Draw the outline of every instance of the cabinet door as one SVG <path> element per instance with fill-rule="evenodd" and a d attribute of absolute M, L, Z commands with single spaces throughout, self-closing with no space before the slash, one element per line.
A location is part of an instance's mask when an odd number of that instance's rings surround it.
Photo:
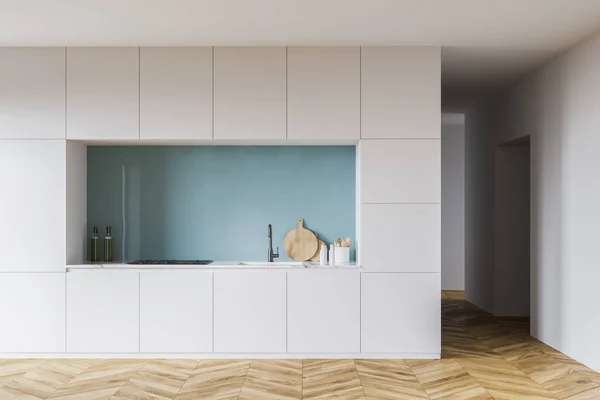
<path fill-rule="evenodd" d="M 0 139 L 65 139 L 65 48 L 0 48 Z"/>
<path fill-rule="evenodd" d="M 5 273 L 0 276 L 0 315 L 2 315 L 2 329 L 0 329 L 0 353 L 44 353 L 42 352 L 57 353 L 65 351 L 65 273 L 60 273 Z"/>
<path fill-rule="evenodd" d="M 441 50 L 437 47 L 363 47 L 361 57 L 361 88 L 362 138 L 441 138 Z"/>
<path fill-rule="evenodd" d="M 313 139 L 317 140 L 336 139 L 360 140 L 360 47 L 288 47 L 287 91 L 288 113 L 288 139 Z"/>
<path fill-rule="evenodd" d="M 286 272 L 272 271 L 228 271 L 214 273 L 214 351 L 218 353 L 284 353 L 286 349 Z"/>
<path fill-rule="evenodd" d="M 214 47 L 214 139 L 286 139 L 286 51 L 285 47 Z"/>
<path fill-rule="evenodd" d="M 369 354 L 416 354 L 438 356 L 441 351 L 441 324 L 440 273 L 362 273 L 361 299 L 362 305 L 361 330 L 362 352 Z"/>
<path fill-rule="evenodd" d="M 67 139 L 105 140 L 118 139 L 139 139 L 139 48 L 135 47 L 106 48 L 98 47 L 73 48 L 69 47 L 67 53 Z"/>
<path fill-rule="evenodd" d="M 204 271 L 180 271 L 145 271 L 140 273 L 140 351 L 150 353 L 204 353 L 212 351 L 212 294 L 212 273 Z"/>
<path fill-rule="evenodd" d="M 141 47 L 140 52 L 140 139 L 212 139 L 212 47 Z"/>
<path fill-rule="evenodd" d="M 362 203 L 440 203 L 441 195 L 441 140 L 363 140 L 360 145 L 359 159 L 360 177 L 360 199 Z"/>
<path fill-rule="evenodd" d="M 65 271 L 66 261 L 66 145 L 64 140 L 43 141 L 33 140 L 0 140 L 0 227 L 0 243 L 2 243 L 2 260 L 0 264 L 0 272 L 32 272 Z"/>
<path fill-rule="evenodd" d="M 441 266 L 441 208 L 439 204 L 362 204 L 360 216 L 361 220 L 359 225 L 362 232 L 362 264 L 365 271 L 372 272 L 386 271 L 391 272 L 440 272 Z"/>
<path fill-rule="evenodd" d="M 356 271 L 293 271 L 288 274 L 288 320 L 287 324 L 288 334 L 288 353 L 360 353 L 360 273 Z"/>
<path fill-rule="evenodd" d="M 131 353 L 139 351 L 139 273 L 134 271 L 113 271 L 99 270 L 97 271 L 79 271 L 67 273 L 67 312 L 67 352 L 76 353 Z"/>

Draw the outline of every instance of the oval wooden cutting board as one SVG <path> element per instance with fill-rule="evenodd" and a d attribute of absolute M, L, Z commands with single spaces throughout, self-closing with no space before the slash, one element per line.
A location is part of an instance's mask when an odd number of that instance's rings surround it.
<path fill-rule="evenodd" d="M 304 222 L 301 217 L 298 221 L 298 227 L 288 232 L 284 240 L 284 249 L 289 258 L 295 261 L 305 261 L 310 259 L 314 255 L 318 248 L 318 242 L 317 238 L 313 232 L 304 228 Z"/>

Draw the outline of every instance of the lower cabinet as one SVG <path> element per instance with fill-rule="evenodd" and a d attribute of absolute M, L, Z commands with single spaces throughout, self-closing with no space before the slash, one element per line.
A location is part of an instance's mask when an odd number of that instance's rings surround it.
<path fill-rule="evenodd" d="M 421 354 L 439 354 L 441 350 L 441 324 L 440 273 L 363 273 L 361 295 L 362 323 L 361 336 L 363 353 L 382 354 L 416 353 Z"/>
<path fill-rule="evenodd" d="M 131 353 L 139 351 L 139 273 L 135 271 L 126 271 L 88 270 L 67 273 L 66 301 L 67 329 L 67 352 L 82 353 Z"/>
<path fill-rule="evenodd" d="M 140 351 L 144 353 L 203 353 L 212 352 L 213 317 L 212 288 L 212 272 L 193 270 L 185 270 L 167 271 L 144 271 L 140 273 Z"/>
<path fill-rule="evenodd" d="M 286 273 L 282 271 L 237 271 L 219 271 L 214 273 L 214 352 L 219 353 L 286 353 Z"/>
<path fill-rule="evenodd" d="M 288 273 L 287 292 L 287 325 L 288 353 L 360 353 L 360 273 L 353 271 L 333 271 L 321 270 L 307 271 L 303 270 Z"/>
<path fill-rule="evenodd" d="M 246 354 L 346 354 L 439 356 L 441 349 L 440 273 L 361 273 L 357 271 L 329 270 L 223 270 L 214 272 L 198 270 L 153 271 L 111 270 L 77 270 L 66 273 L 66 351 L 70 353 L 187 353 Z M 65 273 L 5 273 L 0 280 L 0 314 L 7 329 L 0 329 L 0 352 L 65 352 Z"/>
<path fill-rule="evenodd" d="M 0 277 L 0 315 L 2 319 L 0 333 L 0 353 L 59 353 L 65 351 L 65 273 L 2 273 Z"/>

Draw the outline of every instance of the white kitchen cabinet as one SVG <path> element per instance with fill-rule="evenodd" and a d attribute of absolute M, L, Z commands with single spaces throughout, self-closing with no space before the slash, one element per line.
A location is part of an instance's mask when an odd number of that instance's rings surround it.
<path fill-rule="evenodd" d="M 362 273 L 361 302 L 361 335 L 362 345 L 361 352 L 369 354 L 415 354 L 437 356 L 441 353 L 441 305 L 440 294 L 441 279 L 439 273 Z"/>
<path fill-rule="evenodd" d="M 0 49 L 0 139 L 65 139 L 65 48 L 40 48 L 5 47 Z"/>
<path fill-rule="evenodd" d="M 164 270 L 162 271 L 141 271 L 140 276 L 140 351 L 148 353 L 203 353 L 212 352 L 212 338 L 213 328 L 212 324 L 213 308 L 212 272 L 193 270 Z"/>
<path fill-rule="evenodd" d="M 441 49 L 437 47 L 395 47 L 363 47 L 361 57 L 361 120 L 362 128 L 361 135 L 362 139 L 403 138 L 441 138 Z"/>
<path fill-rule="evenodd" d="M 66 142 L 62 140 L 0 140 L 0 227 L 0 243 L 2 243 L 2 260 L 0 264 L 0 272 L 64 272 L 66 263 L 66 150 Z"/>
<path fill-rule="evenodd" d="M 237 271 L 214 272 L 214 352 L 219 353 L 285 353 L 286 349 L 286 273 L 282 271 Z"/>
<path fill-rule="evenodd" d="M 175 140 L 212 139 L 212 116 L 213 112 L 212 93 L 213 76 L 212 69 L 212 47 L 141 47 L 140 52 L 140 139 L 164 139 Z"/>
<path fill-rule="evenodd" d="M 57 353 L 65 351 L 65 273 L 3 273 L 0 277 L 0 314 L 2 318 L 2 329 L 0 329 L 0 353 Z"/>
<path fill-rule="evenodd" d="M 335 140 L 345 139 L 360 140 L 360 47 L 289 47 L 287 62 L 287 110 L 288 139 Z"/>
<path fill-rule="evenodd" d="M 360 202 L 365 203 L 441 203 L 441 145 L 440 140 L 433 139 L 431 140 L 362 140 L 359 155 L 360 181 Z"/>
<path fill-rule="evenodd" d="M 286 138 L 286 47 L 214 47 L 214 139 L 240 139 L 255 140 L 262 139 L 269 140 Z"/>
<path fill-rule="evenodd" d="M 314 271 L 293 271 L 288 273 L 287 314 L 288 318 L 287 327 L 288 353 L 319 353 L 323 354 L 344 353 L 360 353 L 360 273 L 356 271 L 338 271 L 316 270 Z"/>
<path fill-rule="evenodd" d="M 66 88 L 67 96 L 67 139 L 103 140 L 126 139 L 139 139 L 139 47 L 67 47 L 67 84 Z"/>
<path fill-rule="evenodd" d="M 88 270 L 88 271 L 67 272 L 66 302 L 67 338 L 67 353 L 131 353 L 139 351 L 139 273 L 135 271 L 126 271 Z"/>
<path fill-rule="evenodd" d="M 362 236 L 362 267 L 369 272 L 440 272 L 441 264 L 441 208 L 439 204 L 362 204 L 360 213 Z"/>

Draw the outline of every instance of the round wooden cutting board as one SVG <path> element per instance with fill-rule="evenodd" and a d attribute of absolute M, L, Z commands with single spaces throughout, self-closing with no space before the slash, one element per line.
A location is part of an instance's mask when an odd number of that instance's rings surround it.
<path fill-rule="evenodd" d="M 284 249 L 289 258 L 295 261 L 305 261 L 310 259 L 314 255 L 318 248 L 319 244 L 317 238 L 313 232 L 304 228 L 302 217 L 298 221 L 298 227 L 288 232 L 284 240 Z"/>

